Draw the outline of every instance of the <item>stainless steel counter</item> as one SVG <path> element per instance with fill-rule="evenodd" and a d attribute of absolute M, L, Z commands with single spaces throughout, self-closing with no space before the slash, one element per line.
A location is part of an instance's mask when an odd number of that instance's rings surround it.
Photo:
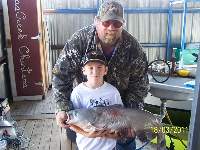
<path fill-rule="evenodd" d="M 160 98 L 162 101 L 162 99 L 166 100 L 181 101 L 192 101 L 194 96 L 194 89 L 187 87 L 184 86 L 184 83 L 188 81 L 194 80 L 195 79 L 188 78 L 174 77 L 170 77 L 166 82 L 162 83 L 158 83 L 155 81 L 150 77 L 150 93 L 154 96 Z"/>

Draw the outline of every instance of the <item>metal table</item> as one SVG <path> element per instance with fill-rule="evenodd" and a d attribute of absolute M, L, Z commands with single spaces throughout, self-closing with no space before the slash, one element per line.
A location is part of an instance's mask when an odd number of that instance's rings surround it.
<path fill-rule="evenodd" d="M 165 100 L 182 101 L 189 101 L 193 100 L 194 94 L 194 89 L 187 87 L 184 86 L 184 83 L 188 81 L 194 80 L 195 79 L 188 78 L 174 77 L 170 77 L 166 82 L 162 83 L 158 83 L 156 82 L 152 79 L 150 79 L 150 93 L 154 96 L 160 98 L 161 100 Z"/>

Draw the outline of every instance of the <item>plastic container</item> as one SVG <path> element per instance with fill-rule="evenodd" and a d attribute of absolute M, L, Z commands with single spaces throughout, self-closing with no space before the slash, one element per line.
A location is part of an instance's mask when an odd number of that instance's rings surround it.
<path fill-rule="evenodd" d="M 182 77 L 189 77 L 190 73 L 190 71 L 185 69 L 178 69 L 177 72 L 178 75 Z"/>
<path fill-rule="evenodd" d="M 177 62 L 181 61 L 181 57 L 183 60 L 182 60 L 184 65 L 192 65 L 197 64 L 197 57 L 194 55 L 198 55 L 199 51 L 199 49 L 195 48 L 190 48 L 190 49 L 188 48 L 183 50 L 175 48 L 172 49 L 175 51 L 175 56 L 176 60 L 175 58 L 176 62 Z"/>
<path fill-rule="evenodd" d="M 195 80 L 190 80 L 192 81 L 185 82 L 184 85 L 186 87 L 193 88 L 194 90 L 195 86 Z"/>

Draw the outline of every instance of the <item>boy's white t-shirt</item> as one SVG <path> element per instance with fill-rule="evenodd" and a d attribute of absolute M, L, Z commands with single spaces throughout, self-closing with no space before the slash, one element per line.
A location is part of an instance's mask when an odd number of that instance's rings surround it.
<path fill-rule="evenodd" d="M 87 87 L 82 83 L 73 89 L 71 96 L 71 100 L 73 103 L 75 109 L 80 108 L 90 108 L 98 106 L 107 106 L 116 104 L 120 104 L 123 105 L 120 94 L 116 88 L 110 84 L 106 82 L 104 82 L 104 84 L 102 86 L 95 89 L 92 89 Z M 114 139 L 104 138 L 100 137 L 94 138 L 88 138 L 78 133 L 77 132 L 77 136 L 76 140 L 77 144 L 79 150 L 112 150 L 116 145 L 116 140 Z"/>

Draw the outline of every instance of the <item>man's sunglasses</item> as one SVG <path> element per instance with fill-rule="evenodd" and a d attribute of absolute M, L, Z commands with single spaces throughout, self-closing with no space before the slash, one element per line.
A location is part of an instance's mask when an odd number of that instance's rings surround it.
<path fill-rule="evenodd" d="M 124 24 L 119 21 L 115 20 L 109 20 L 107 21 L 102 22 L 102 24 L 104 27 L 108 27 L 112 24 L 114 28 L 119 28 Z"/>

